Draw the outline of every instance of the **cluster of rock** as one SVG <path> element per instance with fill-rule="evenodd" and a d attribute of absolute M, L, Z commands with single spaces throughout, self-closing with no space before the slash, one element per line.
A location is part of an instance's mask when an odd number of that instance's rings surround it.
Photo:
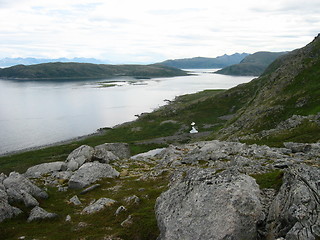
<path fill-rule="evenodd" d="M 156 201 L 155 211 L 160 232 L 159 240 L 190 239 L 268 239 L 290 239 L 315 240 L 320 238 L 320 143 L 309 144 L 297 143 L 285 143 L 283 148 L 271 148 L 267 146 L 249 145 L 237 142 L 224 142 L 215 140 L 176 146 L 172 145 L 166 148 L 157 149 L 130 157 L 128 145 L 122 143 L 104 144 L 94 148 L 84 145 L 74 150 L 68 157 L 65 162 L 58 162 L 42 164 L 31 167 L 22 175 L 13 171 L 9 176 L 0 175 L 0 221 L 18 215 L 22 211 L 13 206 L 15 202 L 22 202 L 28 207 L 33 207 L 27 221 L 57 217 L 55 213 L 50 213 L 41 208 L 37 199 L 49 197 L 44 191 L 32 183 L 32 179 L 40 179 L 46 183 L 57 187 L 62 191 L 70 189 L 83 189 L 82 194 L 97 188 L 100 184 L 93 184 L 101 178 L 114 178 L 121 174 L 112 166 L 116 165 L 122 170 L 127 172 L 129 164 L 153 166 L 146 171 L 130 170 L 130 173 L 140 177 L 140 181 L 157 178 L 165 173 L 169 173 L 170 179 L 169 189 L 161 194 Z M 263 174 L 281 168 L 284 173 L 280 190 L 268 189 L 261 189 L 251 175 Z M 89 205 L 83 208 L 80 214 L 93 214 L 117 203 L 114 199 L 103 197 L 92 200 Z M 139 204 L 140 198 L 134 195 L 124 199 L 124 205 L 119 206 L 115 212 L 115 216 L 127 211 L 126 204 Z M 132 225 L 133 219 L 131 213 L 126 213 L 128 217 L 121 224 L 122 228 Z M 79 198 L 75 195 L 68 202 L 77 206 L 82 204 Z M 70 222 L 72 216 L 68 215 L 65 220 Z"/>
<path fill-rule="evenodd" d="M 156 161 L 157 165 L 152 171 L 142 178 L 153 177 L 165 171 L 173 172 L 169 190 L 161 194 L 156 203 L 156 214 L 159 228 L 161 233 L 158 239 L 275 239 L 279 238 L 288 239 L 316 239 L 320 237 L 320 172 L 319 168 L 320 158 L 320 143 L 311 144 L 293 143 L 285 143 L 285 148 L 271 148 L 266 146 L 250 145 L 234 142 L 209 141 L 211 142 L 200 142 L 179 146 L 171 146 L 167 148 L 154 150 L 132 157 L 136 161 Z M 283 185 L 277 194 L 274 189 L 260 189 L 250 174 L 262 174 L 276 169 L 284 169 Z"/>
<path fill-rule="evenodd" d="M 130 158 L 130 153 L 128 145 L 124 143 L 105 143 L 94 148 L 86 145 L 81 146 L 70 153 L 65 162 L 55 162 L 40 164 L 29 168 L 23 175 L 12 171 L 8 177 L 2 173 L 0 176 L 0 223 L 5 219 L 14 217 L 23 212 L 14 206 L 17 202 L 22 202 L 27 208 L 34 207 L 31 211 L 29 216 L 28 221 L 56 217 L 57 215 L 53 213 L 49 213 L 40 207 L 37 199 L 44 199 L 48 197 L 47 193 L 35 185 L 31 180 L 41 179 L 45 181 L 45 185 L 51 185 L 59 187 L 59 190 L 64 191 L 68 189 L 80 189 L 86 187 L 100 179 L 105 178 L 113 178 L 119 176 L 119 172 L 114 169 L 109 163 L 123 158 Z"/>

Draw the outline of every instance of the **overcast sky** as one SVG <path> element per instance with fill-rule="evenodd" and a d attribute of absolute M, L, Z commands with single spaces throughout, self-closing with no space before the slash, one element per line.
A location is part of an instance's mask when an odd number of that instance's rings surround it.
<path fill-rule="evenodd" d="M 220 1 L 210 0 L 163 0 L 159 1 L 143 0 L 0 0 L 0 58 L 9 57 L 35 57 L 39 58 L 80 57 L 90 57 L 108 60 L 113 63 L 150 63 L 170 59 L 201 56 L 211 57 L 238 52 L 253 53 L 257 51 L 282 51 L 291 50 L 302 47 L 311 41 L 320 31 L 320 0 L 224 0 Z"/>

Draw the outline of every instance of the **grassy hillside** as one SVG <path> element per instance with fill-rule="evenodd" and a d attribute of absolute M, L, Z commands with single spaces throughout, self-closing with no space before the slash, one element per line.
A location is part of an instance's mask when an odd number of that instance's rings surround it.
<path fill-rule="evenodd" d="M 198 93 L 179 97 L 173 102 L 151 113 L 141 115 L 138 120 L 110 129 L 105 129 L 104 133 L 87 139 L 60 146 L 0 158 L 0 169 L 5 172 L 16 170 L 23 171 L 28 167 L 41 162 L 64 160 L 70 151 L 83 144 L 94 146 L 107 142 L 128 142 L 134 154 L 158 147 L 165 146 L 173 142 L 186 142 L 207 139 L 221 139 L 238 140 L 253 143 L 267 144 L 273 146 L 281 146 L 284 141 L 309 142 L 315 142 L 320 140 L 320 114 L 316 115 L 320 110 L 320 36 L 305 47 L 294 51 L 279 58 L 269 66 L 262 76 L 251 81 L 228 90 L 209 90 Z M 209 135 L 190 136 L 186 134 L 190 131 L 190 122 L 195 122 L 200 133 L 208 133 Z M 302 121 L 294 120 L 298 118 Z"/>
<path fill-rule="evenodd" d="M 294 115 L 308 116 L 316 114 L 320 112 L 320 37 L 318 36 L 309 44 L 303 48 L 294 51 L 279 58 L 268 67 L 262 76 L 247 84 L 245 87 L 255 86 L 255 90 L 247 104 L 240 109 L 234 118 L 221 133 L 224 138 L 239 137 L 245 139 L 251 139 L 251 141 L 261 141 L 265 143 L 271 142 L 295 140 L 303 142 L 316 141 L 320 139 L 320 127 L 316 120 L 317 116 L 306 118 L 302 121 L 293 120 L 289 121 L 288 119 L 295 118 Z M 264 131 L 271 129 L 279 129 L 279 131 L 273 131 L 271 135 Z M 286 124 L 287 126 L 279 126 L 279 124 Z"/>
<path fill-rule="evenodd" d="M 78 63 L 65 63 L 57 62 L 55 63 L 48 63 L 24 66 L 26 65 L 19 65 L 7 68 L 0 69 L 0 77 L 3 78 L 26 79 L 60 79 L 83 78 L 105 78 L 119 76 L 130 76 L 139 78 L 142 77 L 161 77 L 182 76 L 187 74 L 182 70 L 155 64 L 151 65 L 114 65 L 100 64 Z"/>
<path fill-rule="evenodd" d="M 168 60 L 160 63 L 159 64 L 166 66 L 168 66 L 183 69 L 188 69 L 215 68 L 220 68 L 228 66 L 239 63 L 239 62 L 245 58 L 248 54 L 246 53 L 238 54 L 240 53 L 234 53 L 236 54 L 219 56 L 215 58 L 208 58 L 200 57 L 181 59 Z"/>
<path fill-rule="evenodd" d="M 288 52 L 257 52 L 255 53 L 246 57 L 238 64 L 233 65 L 229 66 L 217 71 L 216 73 L 228 75 L 243 76 L 257 76 L 261 75 L 264 71 L 274 60 L 280 56 L 281 56 Z"/>

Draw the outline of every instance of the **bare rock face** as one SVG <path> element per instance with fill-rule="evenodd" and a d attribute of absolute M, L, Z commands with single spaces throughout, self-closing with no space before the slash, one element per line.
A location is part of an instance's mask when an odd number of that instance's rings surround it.
<path fill-rule="evenodd" d="M 320 238 L 320 168 L 304 165 L 300 165 L 291 168 L 285 173 L 282 187 L 270 207 L 267 221 L 268 225 L 267 226 L 268 235 L 267 239 L 274 239 L 282 237 L 285 239 L 314 240 Z"/>
<path fill-rule="evenodd" d="M 81 166 L 71 177 L 68 184 L 68 187 L 74 189 L 80 189 L 86 187 L 92 183 L 102 178 L 112 178 L 117 177 L 121 174 L 117 171 L 110 165 L 97 162 L 89 162 L 91 163 L 86 163 Z"/>
<path fill-rule="evenodd" d="M 45 210 L 42 208 L 38 206 L 37 206 L 32 209 L 28 218 L 27 221 L 30 222 L 38 220 L 49 219 L 57 217 L 58 215 L 54 213 L 50 213 Z"/>
<path fill-rule="evenodd" d="M 259 198 L 260 190 L 254 179 L 249 176 L 232 171 L 227 171 L 217 174 L 211 169 L 195 169 L 188 172 L 173 184 L 168 191 L 161 194 L 156 203 L 156 215 L 160 232 L 159 240 L 173 240 L 177 239 L 192 240 L 209 239 L 213 240 L 224 239 L 241 239 L 252 240 L 257 238 L 257 222 L 263 218 L 262 207 Z"/>
<path fill-rule="evenodd" d="M 94 149 L 92 147 L 85 145 L 83 145 L 74 150 L 70 153 L 66 160 L 67 166 L 67 170 L 75 171 L 76 170 L 80 167 L 86 162 L 88 162 L 92 161 L 92 158 L 94 153 Z"/>
<path fill-rule="evenodd" d="M 95 157 L 99 159 L 105 154 L 102 153 L 106 152 L 110 152 L 120 159 L 129 158 L 130 156 L 130 149 L 128 144 L 126 143 L 106 143 L 95 147 Z"/>
<path fill-rule="evenodd" d="M 52 162 L 50 163 L 45 163 L 33 166 L 27 169 L 26 173 L 24 175 L 29 178 L 37 178 L 42 176 L 42 175 L 54 172 L 62 171 L 66 169 L 66 166 L 64 162 Z"/>

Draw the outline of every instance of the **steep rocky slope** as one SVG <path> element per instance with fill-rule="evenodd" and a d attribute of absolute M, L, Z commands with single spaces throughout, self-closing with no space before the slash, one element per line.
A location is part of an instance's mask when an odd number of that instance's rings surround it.
<path fill-rule="evenodd" d="M 299 131 L 299 127 L 303 127 L 304 131 L 319 131 L 319 117 L 315 116 L 320 110 L 320 34 L 311 43 L 304 47 L 294 51 L 279 58 L 268 67 L 261 77 L 255 79 L 249 83 L 230 90 L 225 93 L 226 98 L 235 91 L 240 92 L 246 92 L 249 88 L 252 95 L 247 99 L 247 103 L 240 109 L 237 112 L 235 116 L 220 133 L 224 138 L 233 139 L 247 135 L 261 133 L 260 138 L 274 136 L 281 134 L 280 124 L 284 125 L 285 121 L 291 122 L 290 130 Z M 264 136 L 262 132 L 267 130 L 279 128 L 280 130 L 269 135 Z M 309 140 L 307 137 L 306 141 L 315 141 L 319 139 L 311 133 Z M 308 116 L 310 118 L 302 117 L 302 121 L 295 121 L 295 115 Z M 295 135 L 298 135 L 296 131 Z"/>

